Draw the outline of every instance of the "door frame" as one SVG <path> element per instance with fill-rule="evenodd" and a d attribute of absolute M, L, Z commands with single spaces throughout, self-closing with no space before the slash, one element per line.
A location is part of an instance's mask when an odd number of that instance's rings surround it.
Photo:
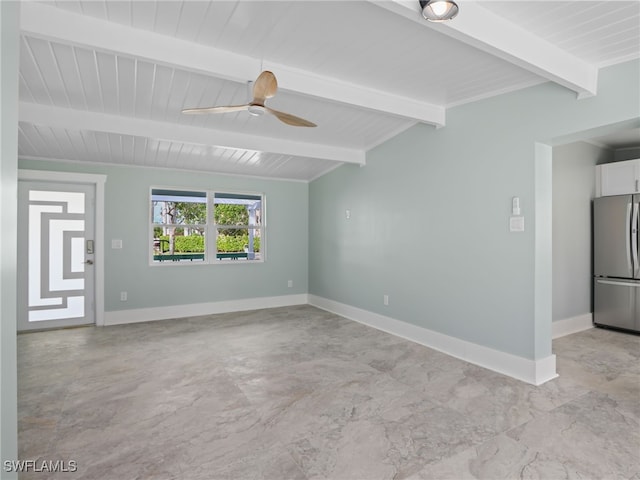
<path fill-rule="evenodd" d="M 18 169 L 18 181 L 40 181 L 54 183 L 64 183 L 89 184 L 95 186 L 95 252 L 94 259 L 95 289 L 94 295 L 95 307 L 95 322 L 96 326 L 104 326 L 104 256 L 106 245 L 104 232 L 105 206 L 104 200 L 105 184 L 108 175 L 67 172 L 32 170 L 26 170 Z"/>

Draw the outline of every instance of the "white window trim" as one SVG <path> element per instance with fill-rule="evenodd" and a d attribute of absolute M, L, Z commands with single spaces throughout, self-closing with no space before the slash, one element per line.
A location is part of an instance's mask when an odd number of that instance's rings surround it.
<path fill-rule="evenodd" d="M 148 200 L 149 230 L 148 241 L 149 265 L 153 267 L 169 267 L 215 265 L 247 265 L 264 263 L 266 259 L 267 245 L 267 230 L 266 197 L 264 192 L 227 189 L 209 189 L 203 188 L 154 185 L 149 188 Z M 198 192 L 205 193 L 207 202 L 207 223 L 205 227 L 205 261 L 193 261 L 163 262 L 154 261 L 153 243 L 154 239 L 153 207 L 152 194 L 153 190 L 168 190 Z M 236 261 L 218 261 L 216 242 L 218 225 L 214 223 L 214 203 L 216 194 L 223 194 L 261 196 L 261 214 L 262 224 L 258 227 L 261 232 L 260 243 L 260 259 Z M 249 226 L 237 226 L 242 229 Z"/>

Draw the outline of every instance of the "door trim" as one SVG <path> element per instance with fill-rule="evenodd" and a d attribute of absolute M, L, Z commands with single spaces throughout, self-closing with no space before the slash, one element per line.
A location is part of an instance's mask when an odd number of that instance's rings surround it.
<path fill-rule="evenodd" d="M 95 321 L 97 326 L 104 326 L 104 254 L 106 246 L 104 231 L 104 217 L 105 207 L 104 200 L 105 184 L 107 179 L 107 175 L 66 172 L 31 170 L 26 170 L 18 169 L 18 180 L 39 181 L 52 182 L 90 184 L 95 186 L 95 232 L 96 246 L 94 259 L 95 277 Z"/>

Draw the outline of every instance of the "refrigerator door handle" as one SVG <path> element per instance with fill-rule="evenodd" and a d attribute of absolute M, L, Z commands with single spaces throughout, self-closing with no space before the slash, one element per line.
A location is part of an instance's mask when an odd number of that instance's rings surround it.
<path fill-rule="evenodd" d="M 602 280 L 598 279 L 595 283 L 602 284 L 620 286 L 626 286 L 636 288 L 640 288 L 640 283 L 635 283 L 622 281 Z"/>
<path fill-rule="evenodd" d="M 635 202 L 633 204 L 632 223 L 631 228 L 632 232 L 631 241 L 631 248 L 633 260 L 633 268 L 634 276 L 636 276 L 640 270 L 640 266 L 638 262 L 638 237 L 639 203 Z"/>
<path fill-rule="evenodd" d="M 627 267 L 631 277 L 634 273 L 634 266 L 632 262 L 631 245 L 631 222 L 632 224 L 631 215 L 631 210 L 632 204 L 630 201 L 627 205 L 626 211 L 625 232 L 626 232 L 625 239 L 625 246 L 627 262 Z"/>

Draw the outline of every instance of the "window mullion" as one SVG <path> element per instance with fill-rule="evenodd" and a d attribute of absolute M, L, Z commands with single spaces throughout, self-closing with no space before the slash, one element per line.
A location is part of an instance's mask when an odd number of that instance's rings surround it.
<path fill-rule="evenodd" d="M 216 240 L 217 236 L 214 221 L 214 200 L 215 196 L 214 192 L 207 191 L 207 222 L 205 239 L 206 243 L 205 254 L 207 259 L 207 263 L 215 263 L 217 250 L 216 247 Z"/>

